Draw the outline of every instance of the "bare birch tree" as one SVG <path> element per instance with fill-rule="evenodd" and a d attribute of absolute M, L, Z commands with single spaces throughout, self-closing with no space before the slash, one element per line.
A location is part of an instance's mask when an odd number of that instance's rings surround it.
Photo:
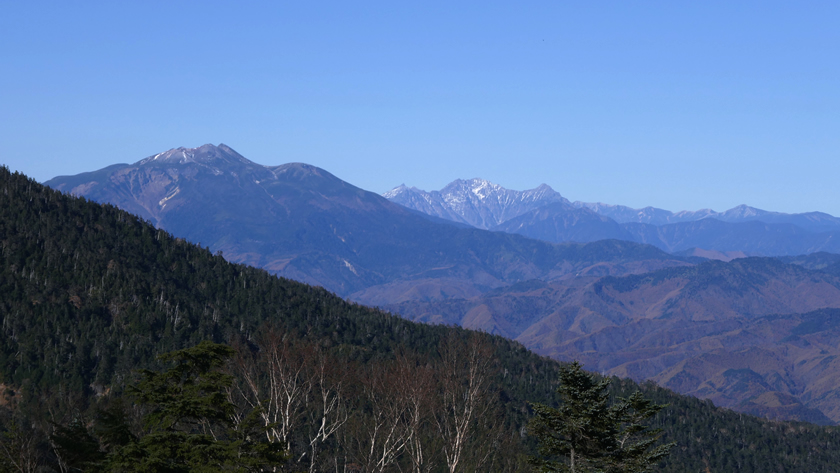
<path fill-rule="evenodd" d="M 348 420 L 347 391 L 352 370 L 350 364 L 327 355 L 319 349 L 315 354 L 315 372 L 313 393 L 315 406 L 309 406 L 317 411 L 314 418 L 315 426 L 310 435 L 309 448 L 309 469 L 310 473 L 317 471 L 319 450 L 321 445 L 337 433 Z M 307 451 L 299 458 L 299 462 L 304 460 Z"/>
<path fill-rule="evenodd" d="M 25 427 L 12 420 L 6 427 L 5 432 L 0 433 L 0 470 L 24 473 L 33 473 L 37 471 L 41 465 L 42 460 L 37 448 L 38 438 L 37 433 L 34 428 L 29 427 Z"/>
<path fill-rule="evenodd" d="M 345 446 L 349 448 L 351 456 L 365 472 L 383 472 L 396 461 L 405 448 L 409 437 L 408 425 L 408 402 L 404 397 L 398 381 L 398 368 L 395 362 L 387 365 L 379 364 L 370 366 L 363 374 L 360 380 L 361 394 L 352 426 L 345 434 Z"/>
<path fill-rule="evenodd" d="M 315 352 L 311 345 L 299 341 L 294 347 L 280 333 L 270 329 L 259 341 L 260 352 L 254 357 L 240 349 L 235 361 L 236 370 L 242 382 L 237 387 L 241 396 L 250 408 L 257 409 L 266 429 L 266 435 L 271 442 L 281 442 L 289 447 L 292 432 L 298 427 L 315 383 L 316 371 L 313 360 Z"/>
<path fill-rule="evenodd" d="M 484 417 L 491 409 L 489 392 L 492 373 L 495 364 L 493 347 L 477 334 L 470 334 L 466 344 L 458 340 L 454 332 L 442 341 L 440 348 L 439 388 L 441 405 L 435 417 L 438 432 L 443 442 L 443 452 L 449 473 L 457 472 L 464 459 L 465 447 L 471 439 L 478 419 Z"/>
<path fill-rule="evenodd" d="M 405 420 L 406 442 L 405 449 L 411 461 L 411 473 L 425 473 L 431 471 L 434 467 L 434 458 L 429 439 L 424 435 L 434 408 L 434 368 L 416 359 L 412 359 L 402 354 L 397 358 L 395 372 L 395 383 L 400 392 L 399 396 L 404 399 L 406 405 Z"/>

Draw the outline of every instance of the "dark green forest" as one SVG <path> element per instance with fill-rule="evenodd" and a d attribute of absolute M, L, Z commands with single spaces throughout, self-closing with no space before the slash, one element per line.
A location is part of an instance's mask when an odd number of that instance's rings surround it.
<path fill-rule="evenodd" d="M 22 175 L 0 168 L 0 364 L 2 427 L 0 446 L 6 449 L 28 444 L 41 471 L 71 471 L 61 464 L 50 436 L 68 426 L 80 426 L 96 438 L 95 424 L 140 381 L 139 369 L 162 370 L 167 366 L 155 357 L 210 341 L 231 345 L 237 353 L 228 369 L 239 376 L 234 384 L 247 394 L 245 373 L 255 373 L 256 384 L 265 383 L 259 368 L 267 366 L 266 355 L 282 348 L 288 360 L 296 359 L 318 374 L 316 359 L 341 367 L 348 419 L 341 431 L 323 442 L 322 451 L 348 462 L 352 439 L 361 438 L 390 382 L 408 365 L 412 374 L 431 369 L 438 381 L 452 353 L 466 353 L 473 347 L 489 356 L 486 411 L 458 471 L 522 471 L 527 457 L 536 454 L 536 441 L 525 428 L 532 415 L 529 402 L 554 404 L 559 363 L 537 356 L 513 341 L 452 327 L 417 324 L 388 313 L 350 303 L 322 289 L 284 279 L 255 268 L 229 263 L 219 254 L 177 238 L 122 210 L 53 191 Z M 651 385 L 613 379 L 610 388 L 612 397 L 626 397 L 638 389 L 655 402 L 669 405 L 653 418 L 650 426 L 663 429 L 662 441 L 677 444 L 656 471 L 679 472 L 831 472 L 840 464 L 840 429 L 765 420 L 728 411 Z M 303 408 L 296 430 L 288 434 L 291 458 L 288 468 L 306 470 L 298 460 L 306 452 L 321 409 Z M 411 470 L 407 448 L 386 471 Z M 138 429 L 142 410 L 135 405 L 125 411 L 132 429 Z M 479 456 L 488 437 L 496 447 L 489 459 Z M 436 458 L 437 471 L 446 468 L 446 459 Z M 24 472 L 5 461 L 0 468 Z"/>

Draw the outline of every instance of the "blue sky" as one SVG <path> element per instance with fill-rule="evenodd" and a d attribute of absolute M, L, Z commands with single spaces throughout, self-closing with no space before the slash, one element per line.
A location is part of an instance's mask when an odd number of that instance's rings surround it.
<path fill-rule="evenodd" d="M 94 170 L 116 162 L 133 162 L 173 147 L 224 143 L 262 165 L 299 161 L 317 165 L 360 187 L 380 193 L 402 183 L 431 191 L 457 178 L 483 177 L 513 189 L 533 188 L 545 181 L 569 199 L 681 210 L 704 208 L 724 210 L 743 203 L 770 210 L 793 212 L 819 210 L 840 216 L 840 2 L 625 2 L 248 2 L 127 1 L 113 2 L 19 2 L 0 0 L 0 162 L 42 181 L 55 176 Z"/>

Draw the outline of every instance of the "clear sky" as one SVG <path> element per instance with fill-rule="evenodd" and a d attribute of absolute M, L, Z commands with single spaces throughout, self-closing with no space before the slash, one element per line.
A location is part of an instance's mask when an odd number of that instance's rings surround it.
<path fill-rule="evenodd" d="M 770 210 L 797 212 L 816 210 L 840 214 L 840 2 L 778 1 L 585 1 L 264 2 L 112 1 L 56 2 L 0 0 L 0 163 L 40 180 L 97 169 L 118 162 L 133 162 L 173 147 L 225 143 L 255 162 L 272 165 L 295 161 L 317 165 L 360 187 L 380 193 L 402 183 L 430 191 L 458 178 L 482 177 L 519 191 L 546 182 L 569 199 L 681 210 L 711 208 L 721 211 L 743 203 Z"/>

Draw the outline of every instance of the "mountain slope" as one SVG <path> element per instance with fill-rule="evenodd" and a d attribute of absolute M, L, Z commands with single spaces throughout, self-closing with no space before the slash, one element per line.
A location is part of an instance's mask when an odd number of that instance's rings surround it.
<path fill-rule="evenodd" d="M 322 286 L 345 296 L 399 281 L 438 280 L 456 281 L 468 291 L 482 291 L 524 279 L 560 277 L 593 262 L 657 261 L 660 267 L 686 263 L 653 248 L 629 244 L 611 245 L 621 250 L 593 258 L 592 252 L 574 245 L 557 246 L 525 238 L 435 222 L 375 194 L 357 188 L 316 167 L 298 163 L 267 167 L 251 162 L 225 145 L 197 147 L 174 149 L 137 162 L 79 176 L 55 178 L 45 183 L 53 188 L 117 206 L 135 213 L 180 237 L 206 245 L 213 251 L 222 251 L 229 260 L 261 267 L 280 275 Z"/>
<path fill-rule="evenodd" d="M 747 404 L 768 393 L 794 397 L 800 405 L 797 409 L 775 409 L 765 406 L 764 415 L 802 415 L 811 420 L 840 422 L 840 388 L 829 381 L 840 376 L 840 366 L 830 361 L 840 355 L 840 350 L 829 341 L 839 339 L 840 335 L 822 330 L 810 342 L 791 337 L 795 321 L 811 320 L 812 315 L 800 315 L 827 307 L 840 308 L 840 277 L 767 258 L 745 258 L 727 263 L 712 261 L 692 267 L 674 268 L 633 276 L 578 279 L 548 283 L 537 281 L 521 283 L 472 298 L 425 302 L 411 301 L 386 307 L 414 320 L 465 325 L 514 338 L 532 350 L 562 360 L 580 359 L 588 369 L 639 379 L 653 379 L 675 390 L 713 399 L 727 407 L 760 412 Z M 729 393 L 726 382 L 713 380 L 728 370 L 753 369 L 763 381 Z M 776 314 L 795 314 L 779 318 L 777 334 L 766 318 Z M 740 350 L 748 350 L 750 355 L 737 355 Z M 694 381 L 676 382 L 683 377 Z"/>

